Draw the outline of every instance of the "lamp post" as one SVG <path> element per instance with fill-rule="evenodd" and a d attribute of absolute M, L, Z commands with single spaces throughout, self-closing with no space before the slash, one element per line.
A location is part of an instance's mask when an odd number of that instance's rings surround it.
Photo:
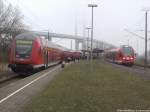
<path fill-rule="evenodd" d="M 87 4 L 89 5 L 87 6 L 92 8 L 92 16 L 91 29 L 91 61 L 92 63 L 93 55 L 92 57 L 93 45 L 93 18 L 94 20 L 93 14 L 94 16 L 93 11 L 94 7 L 98 7 L 98 5 L 94 4 Z"/>
<path fill-rule="evenodd" d="M 88 30 L 87 34 L 88 32 L 87 41 L 87 51 L 89 47 L 89 42 L 90 30 L 91 28 L 90 27 L 86 27 L 87 32 Z"/>
<path fill-rule="evenodd" d="M 89 61 L 89 35 L 91 27 L 90 29 L 90 27 L 86 27 L 87 32 L 88 31 L 87 44 L 87 61 Z"/>
<path fill-rule="evenodd" d="M 147 34 L 148 24 L 147 20 L 148 16 L 147 18 L 148 12 L 149 11 L 145 11 L 145 59 L 144 68 L 148 67 L 147 66 L 147 42 L 148 38 L 147 40 Z"/>

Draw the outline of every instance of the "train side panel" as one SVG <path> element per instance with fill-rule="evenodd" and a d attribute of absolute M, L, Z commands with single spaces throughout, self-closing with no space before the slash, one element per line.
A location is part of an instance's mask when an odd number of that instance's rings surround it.
<path fill-rule="evenodd" d="M 34 65 L 39 65 L 40 67 L 40 65 L 43 66 L 44 66 L 44 49 L 42 47 L 41 43 L 39 39 L 38 39 L 34 41 L 32 50 L 31 61 L 34 67 Z"/>

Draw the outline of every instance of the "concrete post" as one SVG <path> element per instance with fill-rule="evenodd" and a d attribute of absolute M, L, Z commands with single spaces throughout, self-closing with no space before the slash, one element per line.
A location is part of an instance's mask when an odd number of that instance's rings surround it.
<path fill-rule="evenodd" d="M 82 41 L 81 44 L 82 42 L 82 50 L 86 50 L 86 41 Z"/>
<path fill-rule="evenodd" d="M 77 40 L 75 40 L 75 49 L 78 50 L 79 50 L 79 41 Z"/>

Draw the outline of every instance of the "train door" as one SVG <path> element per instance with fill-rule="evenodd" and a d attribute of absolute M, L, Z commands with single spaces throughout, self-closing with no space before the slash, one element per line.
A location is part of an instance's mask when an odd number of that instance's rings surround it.
<path fill-rule="evenodd" d="M 44 65 L 46 69 L 48 66 L 48 52 L 49 51 L 45 50 L 44 55 Z"/>
<path fill-rule="evenodd" d="M 48 57 L 48 50 L 46 53 L 46 69 L 48 66 L 48 60 L 49 62 Z"/>

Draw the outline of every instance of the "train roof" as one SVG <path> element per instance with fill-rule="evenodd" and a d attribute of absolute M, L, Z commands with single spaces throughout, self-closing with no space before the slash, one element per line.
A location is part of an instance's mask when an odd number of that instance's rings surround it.
<path fill-rule="evenodd" d="M 54 43 L 50 41 L 48 41 L 48 47 L 60 49 L 64 51 L 69 51 L 69 49 L 59 45 Z"/>
<path fill-rule="evenodd" d="M 117 52 L 123 49 L 124 48 L 130 48 L 134 50 L 132 47 L 133 46 L 125 45 L 121 45 L 120 47 L 112 49 L 107 50 L 104 52 Z"/>
<path fill-rule="evenodd" d="M 131 46 L 127 45 L 121 45 L 121 47 L 119 48 L 130 47 L 131 49 Z"/>
<path fill-rule="evenodd" d="M 38 38 L 42 38 L 43 37 L 32 32 L 25 32 L 27 33 L 23 33 L 16 36 L 15 39 L 22 39 L 26 40 L 31 39 L 29 40 L 34 40 Z M 45 41 L 47 44 L 48 46 L 48 47 L 60 49 L 64 51 L 71 51 L 71 50 L 60 45 L 54 43 L 50 41 L 48 41 L 46 42 L 46 38 Z"/>

